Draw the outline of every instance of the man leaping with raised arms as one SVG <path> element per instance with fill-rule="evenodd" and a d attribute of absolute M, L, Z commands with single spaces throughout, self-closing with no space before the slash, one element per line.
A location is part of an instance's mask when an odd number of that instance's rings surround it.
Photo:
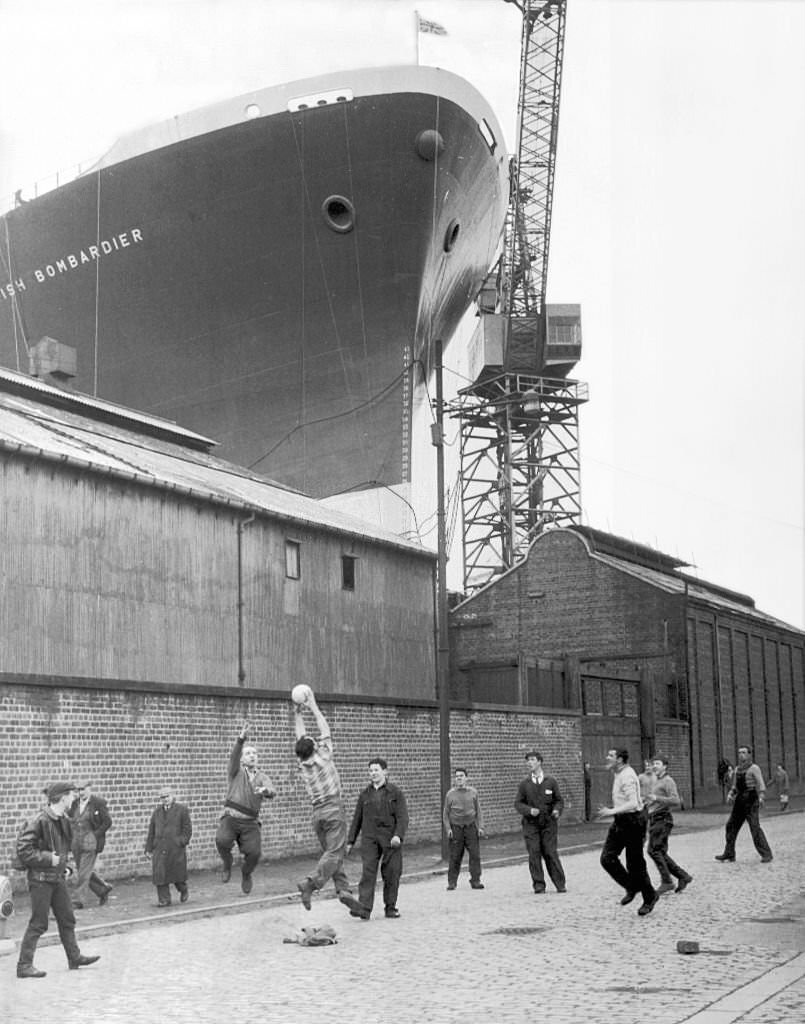
<path fill-rule="evenodd" d="M 346 813 L 343 802 L 339 775 L 333 759 L 333 749 L 329 726 L 325 717 L 319 708 L 312 690 L 306 686 L 298 686 L 291 692 L 294 705 L 296 741 L 295 750 L 301 777 L 313 807 L 312 825 L 322 850 L 315 872 L 297 883 L 304 907 L 310 910 L 312 893 L 322 888 L 331 877 L 340 901 L 353 910 L 360 910 L 360 903 L 353 897 L 351 887 L 343 866 L 347 835 Z M 318 730 L 318 741 L 306 734 L 304 715 L 305 707 L 313 714 Z"/>

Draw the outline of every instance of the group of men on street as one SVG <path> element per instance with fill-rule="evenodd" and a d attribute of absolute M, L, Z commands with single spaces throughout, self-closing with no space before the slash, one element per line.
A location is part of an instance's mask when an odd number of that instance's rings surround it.
<path fill-rule="evenodd" d="M 100 956 L 83 956 L 77 943 L 75 910 L 84 908 L 89 890 L 96 895 L 101 906 L 105 906 L 113 886 L 102 878 L 96 870 L 98 856 L 102 853 L 112 821 L 106 801 L 93 793 L 90 782 L 75 783 L 67 781 L 52 784 L 44 790 L 44 806 L 37 815 L 23 826 L 17 840 L 17 856 L 20 866 L 26 870 L 31 906 L 31 916 L 19 948 L 17 978 L 43 978 L 47 973 L 35 968 L 33 961 L 39 939 L 47 931 L 49 915 L 53 913 L 70 970 L 96 963 Z M 156 887 L 159 907 L 170 906 L 170 883 L 175 884 L 183 903 L 188 899 L 186 848 L 192 834 L 188 808 L 175 801 L 170 786 L 162 786 L 158 803 L 151 817 L 144 852 L 152 858 L 152 879 Z M 72 880 L 72 893 L 67 880 Z"/>
<path fill-rule="evenodd" d="M 368 761 L 369 783 L 359 794 L 349 826 L 328 723 L 308 686 L 303 699 L 294 702 L 296 754 L 300 776 L 312 805 L 312 826 L 322 851 L 315 870 L 297 883 L 303 907 L 311 910 L 312 896 L 332 878 L 339 901 L 356 917 L 368 921 L 373 909 L 378 868 L 382 879 L 385 917 L 399 918 L 397 899 L 402 870 L 402 847 L 409 821 L 405 793 L 389 780 L 387 760 L 377 755 Z M 53 911 L 70 969 L 91 965 L 100 957 L 82 955 L 76 940 L 74 908 L 82 908 L 90 890 L 104 906 L 113 887 L 94 870 L 112 822 L 105 800 L 92 794 L 91 783 L 60 782 L 47 787 L 45 808 L 22 830 L 17 843 L 18 858 L 27 871 L 32 914 L 19 948 L 18 978 L 45 977 L 33 964 L 35 949 Z M 626 906 L 641 894 L 640 916 L 650 914 L 663 894 L 683 891 L 694 880 L 668 854 L 668 840 L 674 825 L 672 811 L 682 805 L 677 787 L 668 772 L 668 760 L 656 754 L 639 776 L 629 764 L 628 750 L 612 748 L 607 752 L 607 765 L 613 773 L 612 805 L 598 809 L 599 820 L 612 819 L 600 856 L 601 866 L 625 892 L 620 902 Z M 247 742 L 249 724 L 244 724 L 230 753 L 228 787 L 214 841 L 222 862 L 222 882 L 230 881 L 235 843 L 241 852 L 241 889 L 245 895 L 252 890 L 252 875 L 261 857 L 260 808 L 277 793 L 268 775 L 259 768 L 256 746 Z M 537 896 L 546 892 L 545 869 L 557 892 L 566 893 L 566 878 L 558 852 L 558 823 L 565 805 L 556 779 L 544 772 L 542 755 L 533 749 L 525 755 L 528 770 L 517 789 L 514 806 L 520 815 L 533 891 Z M 171 786 L 163 785 L 150 820 L 144 851 L 152 860 L 152 876 L 160 907 L 171 906 L 170 885 L 174 885 L 183 903 L 189 898 L 186 849 L 193 832 L 188 808 L 175 800 Z M 468 855 L 470 888 L 483 889 L 479 840 L 485 835 L 480 800 L 464 768 L 455 768 L 455 784 L 446 794 L 441 818 L 449 842 L 448 891 L 455 891 L 465 851 Z M 736 837 L 745 821 L 763 863 L 772 861 L 772 852 L 758 820 L 766 786 L 749 746 L 741 746 L 727 799 L 733 805 L 725 829 L 725 846 L 717 861 L 734 861 Z M 360 835 L 362 868 L 356 899 L 343 865 Z M 651 882 L 642 848 L 648 837 L 647 852 L 661 875 L 657 889 Z M 317 739 L 307 734 L 304 715 L 309 710 L 317 725 Z M 787 805 L 788 779 L 777 776 L 783 811 Z M 73 895 L 67 885 L 69 856 L 76 863 Z"/>

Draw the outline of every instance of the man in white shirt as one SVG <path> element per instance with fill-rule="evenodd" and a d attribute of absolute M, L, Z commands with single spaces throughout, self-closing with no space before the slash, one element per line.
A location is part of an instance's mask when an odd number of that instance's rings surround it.
<path fill-rule="evenodd" d="M 642 894 L 643 902 L 637 913 L 641 916 L 649 915 L 660 898 L 650 881 L 643 852 L 646 829 L 646 819 L 637 775 L 628 763 L 629 755 L 628 750 L 612 748 L 607 752 L 607 765 L 613 772 L 612 807 L 601 807 L 598 813 L 599 818 L 613 818 L 599 859 L 602 867 L 626 892 L 620 903 L 625 906 L 634 899 L 638 892 Z M 625 849 L 626 867 L 620 861 L 620 855 Z"/>

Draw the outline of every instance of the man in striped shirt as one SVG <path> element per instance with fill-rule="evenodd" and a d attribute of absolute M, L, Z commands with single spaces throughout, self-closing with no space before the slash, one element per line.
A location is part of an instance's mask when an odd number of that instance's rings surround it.
<path fill-rule="evenodd" d="M 331 877 L 341 902 L 353 910 L 360 910 L 360 904 L 354 899 L 348 878 L 343 868 L 347 835 L 346 813 L 343 802 L 339 774 L 333 759 L 333 749 L 329 726 L 315 699 L 313 692 L 308 687 L 308 695 L 304 704 L 294 703 L 296 740 L 295 750 L 301 777 L 311 801 L 313 809 L 312 825 L 322 850 L 315 872 L 297 883 L 304 907 L 310 911 L 312 892 L 322 888 Z M 309 709 L 315 719 L 319 733 L 317 741 L 306 734 L 304 715 L 305 706 Z"/>

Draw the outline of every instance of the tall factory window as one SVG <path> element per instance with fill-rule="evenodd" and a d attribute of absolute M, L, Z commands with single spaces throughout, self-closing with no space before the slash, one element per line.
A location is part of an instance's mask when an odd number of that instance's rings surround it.
<path fill-rule="evenodd" d="M 285 572 L 286 578 L 293 579 L 300 579 L 301 575 L 300 550 L 301 546 L 298 541 L 286 539 L 285 544 Z"/>
<path fill-rule="evenodd" d="M 350 591 L 354 591 L 355 587 L 355 564 L 357 560 L 354 556 L 342 555 L 342 589 Z"/>

